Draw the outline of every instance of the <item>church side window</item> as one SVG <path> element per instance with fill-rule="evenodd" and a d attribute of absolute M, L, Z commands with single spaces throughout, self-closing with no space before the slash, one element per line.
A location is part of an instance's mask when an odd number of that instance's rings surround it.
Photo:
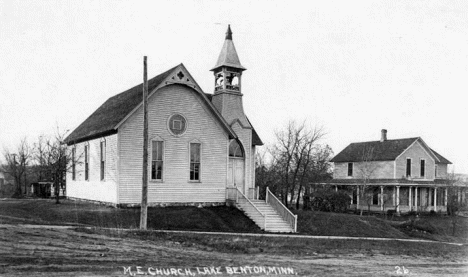
<path fill-rule="evenodd" d="M 201 158 L 201 144 L 199 143 L 190 143 L 190 180 L 193 181 L 199 181 L 200 179 Z"/>
<path fill-rule="evenodd" d="M 87 143 L 84 147 L 84 151 L 85 173 L 85 180 L 88 181 L 89 181 L 89 146 Z"/>
<path fill-rule="evenodd" d="M 74 146 L 72 149 L 72 158 L 71 156 L 72 160 L 72 180 L 75 180 L 76 178 L 76 159 L 75 161 L 76 155 L 76 149 Z"/>
<path fill-rule="evenodd" d="M 105 180 L 105 172 L 106 154 L 106 145 L 105 141 L 101 141 L 100 144 L 100 178 L 101 180 Z"/>
<path fill-rule="evenodd" d="M 164 155 L 163 156 L 164 146 L 163 141 L 152 141 L 152 155 L 151 160 L 152 158 L 151 165 L 151 180 L 158 180 L 162 181 L 163 171 L 163 163 L 164 163 L 163 159 Z"/>

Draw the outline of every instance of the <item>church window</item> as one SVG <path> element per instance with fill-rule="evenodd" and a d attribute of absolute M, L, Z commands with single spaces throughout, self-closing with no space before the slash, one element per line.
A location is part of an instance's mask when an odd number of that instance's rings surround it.
<path fill-rule="evenodd" d="M 201 159 L 201 144 L 199 143 L 190 143 L 190 180 L 193 181 L 199 181 L 200 179 Z"/>
<path fill-rule="evenodd" d="M 76 180 L 76 159 L 75 161 L 76 155 L 76 147 L 73 147 L 72 149 L 72 153 L 71 157 L 72 161 L 72 180 Z"/>
<path fill-rule="evenodd" d="M 86 144 L 84 147 L 84 156 L 85 174 L 85 180 L 88 181 L 89 179 L 89 144 Z"/>
<path fill-rule="evenodd" d="M 105 170 L 106 152 L 106 145 L 105 140 L 102 140 L 100 143 L 100 178 L 101 180 L 105 180 Z"/>
<path fill-rule="evenodd" d="M 163 157 L 164 157 L 163 153 L 164 149 L 163 141 L 152 141 L 152 147 L 151 168 L 151 180 L 162 180 L 163 172 Z"/>
<path fill-rule="evenodd" d="M 230 142 L 229 149 L 229 156 L 232 157 L 237 157 L 241 158 L 244 157 L 243 151 L 242 147 L 237 140 L 233 140 Z"/>
<path fill-rule="evenodd" d="M 178 136 L 184 134 L 186 130 L 187 125 L 185 117 L 179 114 L 174 114 L 169 118 L 169 122 L 168 123 L 170 132 L 174 135 Z"/>

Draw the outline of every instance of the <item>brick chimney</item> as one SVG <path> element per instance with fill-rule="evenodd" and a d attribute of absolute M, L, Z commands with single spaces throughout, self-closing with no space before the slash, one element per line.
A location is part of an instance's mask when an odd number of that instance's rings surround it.
<path fill-rule="evenodd" d="M 387 131 L 386 129 L 382 129 L 381 132 L 381 140 L 379 141 L 383 142 L 387 140 Z"/>

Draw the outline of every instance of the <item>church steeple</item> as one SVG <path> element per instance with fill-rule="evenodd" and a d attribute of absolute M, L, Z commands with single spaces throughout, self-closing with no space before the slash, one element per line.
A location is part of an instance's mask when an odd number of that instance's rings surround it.
<path fill-rule="evenodd" d="M 238 120 L 244 127 L 250 128 L 250 124 L 247 119 L 243 111 L 241 83 L 242 72 L 246 69 L 241 64 L 232 39 L 232 32 L 229 24 L 222 49 L 215 66 L 211 71 L 214 71 L 215 81 L 215 91 L 212 100 L 213 104 L 228 122 L 230 125 L 234 120 Z"/>
<path fill-rule="evenodd" d="M 232 39 L 232 32 L 229 24 L 228 27 L 225 39 L 222 49 L 215 66 L 211 71 L 213 71 L 215 76 L 215 92 L 222 90 L 226 90 L 230 91 L 239 92 L 241 91 L 240 80 L 242 73 L 246 68 L 241 65 L 239 58 Z"/>

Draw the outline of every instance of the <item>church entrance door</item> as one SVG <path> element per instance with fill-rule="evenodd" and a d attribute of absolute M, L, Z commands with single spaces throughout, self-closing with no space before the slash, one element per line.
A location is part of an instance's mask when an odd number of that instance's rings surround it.
<path fill-rule="evenodd" d="M 242 193 L 246 194 L 244 186 L 244 159 L 234 158 L 229 158 L 228 180 L 228 184 L 231 186 L 235 186 L 239 188 Z"/>
<path fill-rule="evenodd" d="M 247 193 L 245 187 L 245 161 L 243 148 L 239 141 L 235 139 L 230 141 L 229 148 L 229 156 L 228 179 L 228 186 L 234 186 L 238 187 L 241 192 L 245 194 Z"/>

